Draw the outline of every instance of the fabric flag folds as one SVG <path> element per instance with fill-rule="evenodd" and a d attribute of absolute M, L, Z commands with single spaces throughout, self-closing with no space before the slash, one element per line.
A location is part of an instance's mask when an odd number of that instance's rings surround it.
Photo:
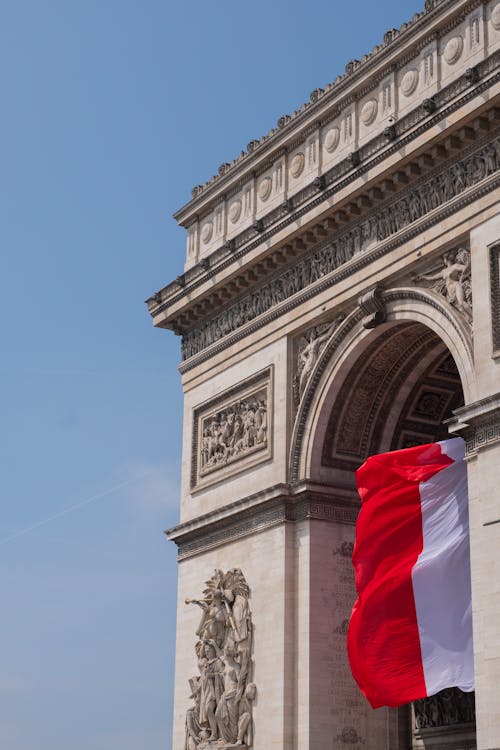
<path fill-rule="evenodd" d="M 467 481 L 463 439 L 457 438 L 370 457 L 357 472 L 357 483 L 362 505 L 357 524 L 353 559 L 358 597 L 352 612 L 347 639 L 348 656 L 354 678 L 373 707 L 388 706 L 394 707 L 435 694 L 445 688 L 456 686 L 467 692 L 474 688 Z"/>

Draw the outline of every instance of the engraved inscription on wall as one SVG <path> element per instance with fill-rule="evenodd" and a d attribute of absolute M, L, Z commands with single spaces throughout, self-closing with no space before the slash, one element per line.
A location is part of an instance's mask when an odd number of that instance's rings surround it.
<path fill-rule="evenodd" d="M 329 706 L 323 720 L 330 724 L 332 750 L 367 750 L 371 747 L 391 747 L 386 742 L 386 715 L 374 712 L 367 718 L 364 698 L 352 677 L 347 657 L 346 640 L 350 613 L 356 597 L 352 559 L 354 529 L 350 527 L 337 527 L 329 530 L 329 550 L 325 539 L 315 539 L 315 554 L 318 555 L 318 547 L 322 547 L 323 551 L 317 561 L 328 574 L 321 574 L 322 581 L 317 583 L 318 595 L 314 601 L 318 621 L 315 625 L 315 650 L 318 670 L 320 663 L 324 665 L 322 680 L 315 672 L 312 679 L 318 694 L 327 693 Z M 329 623 L 328 628 L 320 623 Z"/>
<path fill-rule="evenodd" d="M 500 356 L 500 245 L 498 244 L 490 248 L 490 284 L 491 306 L 492 342 L 493 346 L 493 356 L 497 357 Z"/>
<path fill-rule="evenodd" d="M 191 482 L 192 487 L 204 486 L 271 457 L 272 442 L 271 438 L 272 422 L 272 368 L 269 368 L 200 407 L 194 412 L 193 439 L 193 448 Z"/>

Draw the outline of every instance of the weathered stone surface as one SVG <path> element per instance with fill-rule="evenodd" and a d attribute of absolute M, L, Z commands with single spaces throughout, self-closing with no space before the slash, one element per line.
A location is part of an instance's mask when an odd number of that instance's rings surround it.
<path fill-rule="evenodd" d="M 153 295 L 148 303 L 155 324 L 183 335 L 184 436 L 180 524 L 167 533 L 179 545 L 179 579 L 173 750 L 218 750 L 241 747 L 305 750 L 489 750 L 500 747 L 500 720 L 495 689 L 500 680 L 500 566 L 498 558 L 500 459 L 500 196 L 500 0 L 429 0 L 411 23 L 389 30 L 372 55 L 351 61 L 334 85 L 312 91 L 309 102 L 292 115 L 282 115 L 275 130 L 248 145 L 247 153 L 220 168 L 217 177 L 195 190 L 192 200 L 176 216 L 189 235 L 185 274 Z M 477 733 L 472 699 L 449 691 L 412 707 L 372 711 L 352 680 L 346 659 L 345 640 L 355 590 L 350 560 L 358 505 L 354 472 L 367 455 L 445 438 L 448 430 L 466 439 L 469 475 Z M 209 638 L 193 607 L 183 603 L 212 571 L 242 570 L 251 588 L 251 669 L 246 683 L 259 686 L 251 705 L 252 736 L 236 737 L 241 708 L 229 684 L 243 664 L 242 655 L 221 652 L 232 627 L 224 614 L 222 630 Z M 208 668 L 219 660 L 221 685 L 227 677 L 227 711 L 220 727 L 215 718 L 223 689 L 201 723 L 195 696 Z M 234 605 L 223 593 L 203 596 L 211 622 Z M 194 651 L 196 629 L 206 655 Z"/>

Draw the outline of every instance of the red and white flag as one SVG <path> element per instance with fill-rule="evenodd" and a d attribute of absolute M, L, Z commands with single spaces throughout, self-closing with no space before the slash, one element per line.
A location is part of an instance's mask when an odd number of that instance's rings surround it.
<path fill-rule="evenodd" d="M 456 438 L 440 442 L 370 457 L 357 472 L 357 483 L 362 505 L 357 524 L 353 559 L 358 597 L 352 612 L 347 639 L 348 654 L 354 678 L 373 707 L 397 706 L 432 695 L 445 688 L 456 686 L 467 692 L 474 689 L 467 482 L 463 439 Z"/>

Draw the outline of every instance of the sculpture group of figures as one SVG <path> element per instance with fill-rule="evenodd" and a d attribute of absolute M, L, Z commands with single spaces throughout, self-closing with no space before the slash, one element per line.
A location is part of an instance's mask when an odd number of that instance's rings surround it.
<path fill-rule="evenodd" d="M 264 389 L 251 398 L 239 401 L 202 421 L 202 437 L 200 461 L 201 474 L 244 456 L 247 453 L 267 446 L 268 434 L 268 421 L 266 391 Z"/>
<path fill-rule="evenodd" d="M 242 299 L 218 315 L 183 335 L 183 359 L 192 356 L 336 269 L 355 256 L 387 238 L 500 169 L 500 139 L 497 138 L 425 182 L 418 184 L 401 198 L 374 213 L 366 219 L 316 250 L 276 278 L 261 286 L 259 290 Z"/>
<path fill-rule="evenodd" d="M 422 729 L 472 723 L 475 722 L 475 692 L 466 693 L 457 688 L 448 688 L 429 698 L 414 701 L 415 723 L 415 729 Z"/>
<path fill-rule="evenodd" d="M 199 674 L 189 680 L 194 705 L 188 711 L 186 717 L 186 737 L 185 750 L 228 750 L 233 747 L 250 748 L 253 744 L 252 706 L 256 696 L 256 687 L 252 680 L 252 625 L 249 604 L 249 588 L 241 569 L 232 569 L 225 573 L 218 569 L 207 583 L 203 598 L 198 600 L 187 599 L 185 603 L 198 605 L 202 610 L 202 618 L 196 633 L 198 638 L 195 648 Z"/>

